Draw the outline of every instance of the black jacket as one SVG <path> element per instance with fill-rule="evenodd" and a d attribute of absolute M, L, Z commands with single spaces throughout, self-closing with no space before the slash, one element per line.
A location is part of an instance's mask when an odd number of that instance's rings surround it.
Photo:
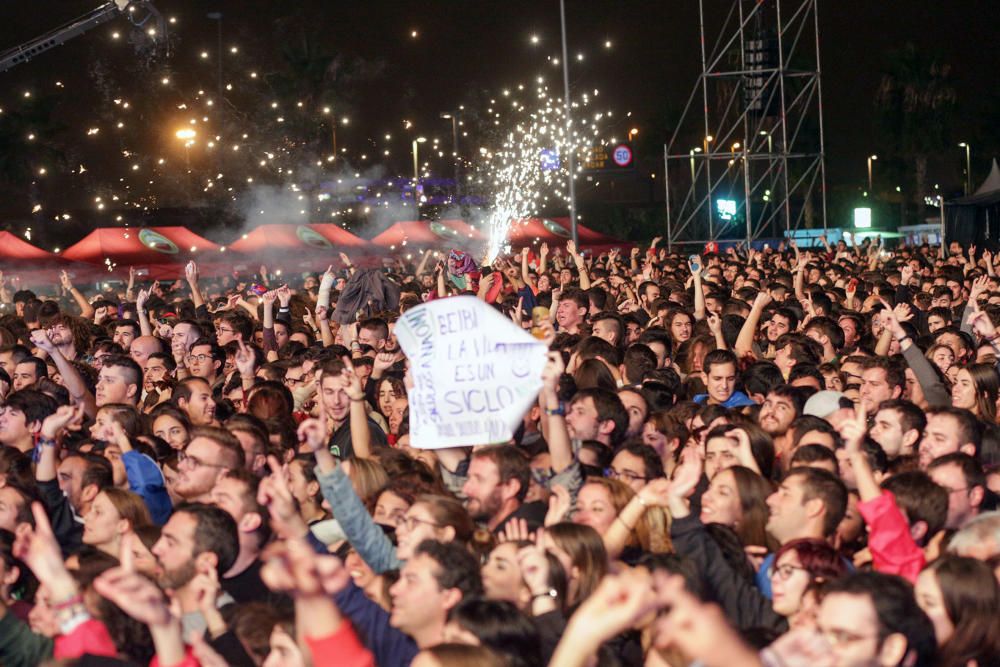
<path fill-rule="evenodd" d="M 671 527 L 671 537 L 677 553 L 695 563 L 699 568 L 704 587 L 721 606 L 732 623 L 742 629 L 763 627 L 783 632 L 788 629 L 788 621 L 773 610 L 771 600 L 765 596 L 748 580 L 734 571 L 727 562 L 720 548 L 709 535 L 697 514 L 692 514 L 686 517 L 673 520 Z"/>

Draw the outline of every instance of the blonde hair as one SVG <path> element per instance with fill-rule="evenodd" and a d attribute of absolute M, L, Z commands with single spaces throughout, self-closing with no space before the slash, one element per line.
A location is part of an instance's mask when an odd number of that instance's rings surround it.
<path fill-rule="evenodd" d="M 669 534 L 670 521 L 669 516 L 662 508 L 654 507 L 649 507 L 633 529 L 625 546 L 638 546 L 644 551 L 650 553 L 672 553 L 673 549 Z M 584 484 L 592 484 L 604 487 L 608 492 L 617 515 L 624 509 L 635 495 L 633 489 L 625 483 L 618 480 L 599 477 L 588 477 Z"/>
<path fill-rule="evenodd" d="M 374 501 L 378 494 L 389 482 L 389 478 L 383 466 L 378 462 L 370 459 L 352 458 L 350 462 L 350 471 L 348 475 L 350 479 L 355 492 L 363 502 Z"/>

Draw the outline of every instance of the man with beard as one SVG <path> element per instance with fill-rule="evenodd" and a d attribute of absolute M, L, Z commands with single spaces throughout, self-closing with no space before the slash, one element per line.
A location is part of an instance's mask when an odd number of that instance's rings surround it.
<path fill-rule="evenodd" d="M 596 440 L 608 447 L 614 447 L 621 442 L 629 426 L 629 416 L 619 396 L 609 390 L 598 388 L 590 388 L 577 392 L 565 410 L 565 421 L 570 439 L 581 440 Z M 554 414 L 558 414 L 561 408 L 553 408 Z"/>
<path fill-rule="evenodd" d="M 151 549 L 160 569 L 158 582 L 180 606 L 183 635 L 188 636 L 193 632 L 204 633 L 208 624 L 201 612 L 199 601 L 204 592 L 204 578 L 219 580 L 233 565 L 240 550 L 236 523 L 226 511 L 214 506 L 198 503 L 179 506 L 162 530 L 161 536 Z M 216 603 L 219 608 L 234 601 L 227 593 L 221 592 Z"/>
<path fill-rule="evenodd" d="M 782 385 L 772 389 L 767 395 L 759 414 L 759 425 L 773 438 L 777 461 L 786 462 L 790 460 L 792 443 L 792 434 L 789 427 L 796 418 L 801 415 L 805 403 L 805 399 L 800 389 L 787 385 Z"/>
<path fill-rule="evenodd" d="M 531 532 L 543 524 L 547 506 L 541 502 L 524 502 L 529 486 L 531 472 L 529 463 L 525 456 L 514 445 L 499 445 L 476 450 L 472 456 L 468 471 L 468 477 L 461 490 L 466 497 L 466 509 L 475 521 L 481 522 L 496 535 L 501 534 L 506 523 L 512 519 L 525 519 Z"/>
<path fill-rule="evenodd" d="M 225 429 L 203 426 L 192 429 L 189 442 L 185 450 L 178 455 L 178 475 L 174 485 L 174 492 L 187 502 L 210 502 L 212 490 L 227 472 L 245 467 L 244 453 L 239 441 L 235 436 Z"/>
<path fill-rule="evenodd" d="M 86 348 L 86 337 L 79 322 L 71 316 L 63 314 L 58 314 L 49 321 L 46 332 L 51 343 L 55 346 L 65 359 L 72 361 L 77 359 L 81 349 Z"/>

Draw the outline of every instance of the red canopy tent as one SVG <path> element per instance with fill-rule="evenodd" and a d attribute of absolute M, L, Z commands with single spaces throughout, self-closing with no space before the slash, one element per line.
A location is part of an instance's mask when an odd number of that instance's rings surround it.
<path fill-rule="evenodd" d="M 521 220 L 514 221 L 511 226 L 508 238 L 512 246 L 516 247 L 535 246 L 543 242 L 551 245 L 563 245 L 571 239 L 570 222 L 568 218 L 529 218 Z M 622 241 L 590 229 L 578 223 L 579 248 L 601 252 L 614 248 L 626 249 L 631 248 L 634 244 Z"/>
<path fill-rule="evenodd" d="M 598 251 L 605 251 L 612 248 L 629 249 L 635 244 L 629 242 L 625 242 L 605 234 L 593 230 L 585 226 L 578 221 L 577 228 L 580 247 L 591 248 Z M 557 223 L 570 234 L 571 224 L 570 218 L 566 217 L 564 218 L 552 218 L 551 221 Z"/>
<path fill-rule="evenodd" d="M 439 222 L 423 220 L 417 221 L 398 221 L 370 241 L 374 245 L 392 250 L 415 247 L 419 248 L 436 247 L 449 249 L 456 246 L 465 247 L 475 240 L 477 232 L 461 220 L 447 220 Z"/>
<path fill-rule="evenodd" d="M 183 275 L 185 263 L 194 259 L 204 271 L 218 271 L 229 265 L 218 245 L 180 226 L 142 228 L 97 228 L 62 254 L 65 259 L 101 266 L 108 266 L 108 261 L 120 268 L 131 266 L 140 271 L 146 270 L 151 279 L 175 279 Z"/>
<path fill-rule="evenodd" d="M 463 220 L 459 219 L 445 219 L 440 221 L 441 225 L 448 227 L 458 232 L 461 237 L 474 241 L 480 241 L 485 240 L 486 236 L 476 228 L 470 225 Z"/>
<path fill-rule="evenodd" d="M 60 255 L 40 249 L 8 231 L 0 231 L 0 269 L 7 278 L 19 277 L 22 285 L 58 284 L 60 270 L 67 270 L 73 279 L 91 280 L 96 273 L 93 267 L 71 261 Z"/>
<path fill-rule="evenodd" d="M 350 255 L 370 248 L 370 243 L 332 223 L 316 223 L 305 225 L 275 224 L 260 225 L 231 244 L 227 249 L 243 259 L 259 262 L 277 262 L 287 269 L 306 271 L 324 269 L 331 264 L 340 263 L 336 253 L 345 252 Z"/>

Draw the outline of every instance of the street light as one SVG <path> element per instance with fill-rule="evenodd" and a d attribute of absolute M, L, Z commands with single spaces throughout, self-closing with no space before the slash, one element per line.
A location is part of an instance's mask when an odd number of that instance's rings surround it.
<path fill-rule="evenodd" d="M 638 128 L 631 128 L 628 134 L 629 143 L 633 141 L 635 136 L 636 136 L 640 133 Z"/>
<path fill-rule="evenodd" d="M 568 43 L 566 21 L 565 0 L 560 0 L 561 43 L 562 49 L 562 59 L 564 98 L 563 103 L 563 121 L 567 130 L 571 129 L 571 107 L 568 62 Z M 570 149 L 567 156 L 567 165 L 571 235 L 573 242 L 578 243 L 577 213 L 576 202 L 574 151 Z"/>
<path fill-rule="evenodd" d="M 867 158 L 868 184 L 868 190 L 874 198 L 873 183 L 872 162 L 878 159 L 878 156 L 873 154 Z"/>
<path fill-rule="evenodd" d="M 967 195 L 971 194 L 971 147 L 969 143 L 965 142 L 960 142 L 958 146 L 965 149 L 966 159 L 966 177 L 965 194 Z"/>
<path fill-rule="evenodd" d="M 184 141 L 185 155 L 185 161 L 186 169 L 190 172 L 189 153 L 189 147 L 192 145 L 197 134 L 195 130 L 191 128 L 181 128 L 174 133 L 177 139 Z"/>
<path fill-rule="evenodd" d="M 701 153 L 702 149 L 699 147 L 695 147 L 689 151 L 692 182 L 692 188 L 694 187 L 695 181 L 695 159 L 694 157 L 696 153 Z"/>
<path fill-rule="evenodd" d="M 424 143 L 428 140 L 423 136 L 415 138 L 412 142 L 412 150 L 414 174 L 414 182 L 413 186 L 414 198 L 418 221 L 420 216 L 420 200 L 418 191 L 419 185 L 419 169 L 418 144 Z"/>
<path fill-rule="evenodd" d="M 458 140 L 457 137 L 457 113 L 447 112 L 442 112 L 439 118 L 451 121 L 452 129 L 453 149 L 452 154 L 454 166 L 455 196 L 459 203 L 461 202 L 461 196 L 459 172 Z"/>

